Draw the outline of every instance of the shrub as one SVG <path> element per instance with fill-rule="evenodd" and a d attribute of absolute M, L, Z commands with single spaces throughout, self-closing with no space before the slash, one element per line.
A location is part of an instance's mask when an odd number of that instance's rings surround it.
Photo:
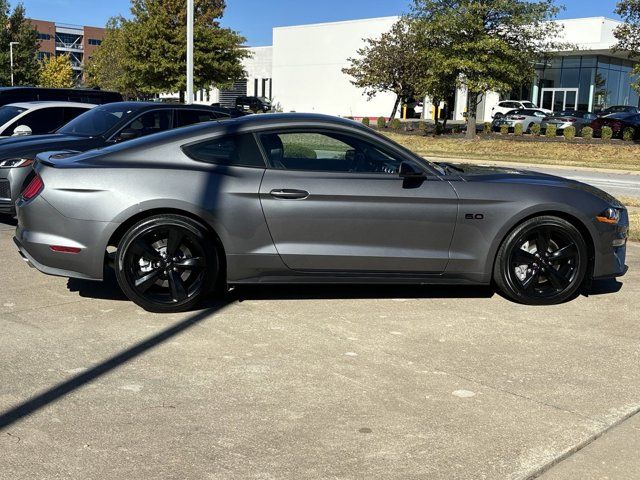
<path fill-rule="evenodd" d="M 508 125 L 501 125 L 500 128 L 500 133 L 504 135 L 507 135 L 509 133 L 509 129 Z"/>
<path fill-rule="evenodd" d="M 539 136 L 541 132 L 541 128 L 540 124 L 535 123 L 531 126 L 530 130 L 531 134 L 532 134 L 535 136 Z"/>
<path fill-rule="evenodd" d="M 425 135 L 427 132 L 427 122 L 423 121 L 419 121 L 417 127 L 417 129 L 421 134 Z"/>
<path fill-rule="evenodd" d="M 518 136 L 522 136 L 523 134 L 523 128 L 522 124 L 516 124 L 514 127 L 514 135 Z"/>
<path fill-rule="evenodd" d="M 487 134 L 487 135 L 492 133 L 492 126 L 491 122 L 484 122 L 483 130 L 483 134 Z"/>
<path fill-rule="evenodd" d="M 610 128 L 612 127 L 604 126 L 601 131 L 601 138 L 604 140 L 610 140 L 613 136 L 613 130 Z"/>
<path fill-rule="evenodd" d="M 590 139 L 593 138 L 593 128 L 586 126 L 588 127 L 583 127 L 582 131 L 581 132 L 582 138 L 586 139 Z"/>
<path fill-rule="evenodd" d="M 378 117 L 377 120 L 377 127 L 380 129 L 385 128 L 386 124 L 386 120 L 385 117 Z"/>
<path fill-rule="evenodd" d="M 370 119 L 368 117 L 364 117 L 363 119 L 362 117 L 362 124 L 366 126 L 370 126 Z"/>
<path fill-rule="evenodd" d="M 555 125 L 547 125 L 546 129 L 545 136 L 551 138 L 555 138 L 557 134 L 557 129 Z"/>
<path fill-rule="evenodd" d="M 568 140 L 574 139 L 576 135 L 576 129 L 574 126 L 570 126 L 566 128 L 565 128 L 563 132 L 564 138 Z"/>
<path fill-rule="evenodd" d="M 444 132 L 444 128 L 442 124 L 443 123 L 437 122 L 434 125 L 434 134 L 437 135 L 442 135 Z"/>
<path fill-rule="evenodd" d="M 317 155 L 315 151 L 311 148 L 305 145 L 291 143 L 285 145 L 284 149 L 284 153 L 285 157 L 296 158 L 313 159 L 317 159 Z"/>
<path fill-rule="evenodd" d="M 628 127 L 624 129 L 623 134 L 623 140 L 628 141 L 633 141 L 635 136 L 635 131 L 632 127 Z"/>
<path fill-rule="evenodd" d="M 395 118 L 390 122 L 390 127 L 391 129 L 396 131 L 401 130 L 402 126 L 402 122 L 399 119 Z"/>

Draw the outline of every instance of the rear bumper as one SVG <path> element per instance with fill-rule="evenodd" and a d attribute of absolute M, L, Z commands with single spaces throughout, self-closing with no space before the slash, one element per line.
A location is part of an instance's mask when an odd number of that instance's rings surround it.
<path fill-rule="evenodd" d="M 106 243 L 110 232 L 116 227 L 110 223 L 71 219 L 62 215 L 40 196 L 25 204 L 20 200 L 17 205 L 18 223 L 14 240 L 23 258 L 32 266 L 45 274 L 90 280 L 103 280 Z M 79 253 L 70 253 L 56 252 L 51 249 L 51 245 L 80 248 Z"/>

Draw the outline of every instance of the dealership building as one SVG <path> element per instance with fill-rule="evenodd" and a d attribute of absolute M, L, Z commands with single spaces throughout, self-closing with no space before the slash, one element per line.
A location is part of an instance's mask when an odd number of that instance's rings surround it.
<path fill-rule="evenodd" d="M 348 59 L 357 55 L 357 50 L 363 46 L 363 39 L 377 37 L 389 30 L 399 16 L 348 21 L 273 28 L 273 46 L 251 48 L 252 57 L 244 62 L 247 78 L 228 91 L 199 93 L 198 101 L 217 101 L 230 106 L 238 95 L 261 96 L 271 98 L 274 106 L 283 111 L 314 112 L 343 116 L 362 117 L 389 116 L 396 98 L 391 94 L 378 94 L 370 100 L 362 90 L 352 85 L 349 77 L 341 71 L 350 64 Z M 632 75 L 633 64 L 624 52 L 613 52 L 616 41 L 613 30 L 621 23 L 601 16 L 558 21 L 563 25 L 562 41 L 573 46 L 571 51 L 562 52 L 536 64 L 536 74 L 530 83 L 505 96 L 492 92 L 487 93 L 479 107 L 479 119 L 490 120 L 492 106 L 503 99 L 530 100 L 542 107 L 556 110 L 571 109 L 597 111 L 612 105 L 639 105 L 638 93 L 630 86 L 635 79 Z M 465 111 L 467 96 L 465 91 L 452 87 L 448 116 L 454 120 L 463 120 Z M 426 100 L 425 115 L 428 119 L 433 114 L 434 108 Z"/>

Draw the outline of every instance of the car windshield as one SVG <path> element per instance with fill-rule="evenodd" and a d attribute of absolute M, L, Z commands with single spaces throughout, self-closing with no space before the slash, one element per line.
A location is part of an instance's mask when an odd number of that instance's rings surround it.
<path fill-rule="evenodd" d="M 12 120 L 17 116 L 22 113 L 26 111 L 26 108 L 21 108 L 13 106 L 7 105 L 0 107 L 0 125 L 3 125 L 8 122 Z"/>
<path fill-rule="evenodd" d="M 630 112 L 632 107 L 626 106 L 613 106 L 606 109 L 605 112 L 613 113 L 616 112 Z"/>
<path fill-rule="evenodd" d="M 108 131 L 124 119 L 131 117 L 137 111 L 129 105 L 115 104 L 110 104 L 97 107 L 79 116 L 59 129 L 56 133 L 91 137 L 101 135 Z"/>

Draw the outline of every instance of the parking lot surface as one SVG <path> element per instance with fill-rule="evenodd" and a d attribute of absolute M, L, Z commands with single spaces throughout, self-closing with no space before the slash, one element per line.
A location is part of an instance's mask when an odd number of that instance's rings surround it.
<path fill-rule="evenodd" d="M 114 286 L 44 276 L 22 262 L 11 241 L 13 226 L 0 224 L 0 478 L 23 479 L 197 479 L 525 479 L 542 474 L 544 478 L 638 478 L 637 434 L 640 403 L 640 245 L 629 245 L 630 272 L 621 285 L 611 281 L 596 285 L 589 295 L 556 307 L 529 307 L 512 304 L 487 288 L 451 287 L 241 287 L 202 311 L 173 315 L 150 315 L 124 299 Z"/>

